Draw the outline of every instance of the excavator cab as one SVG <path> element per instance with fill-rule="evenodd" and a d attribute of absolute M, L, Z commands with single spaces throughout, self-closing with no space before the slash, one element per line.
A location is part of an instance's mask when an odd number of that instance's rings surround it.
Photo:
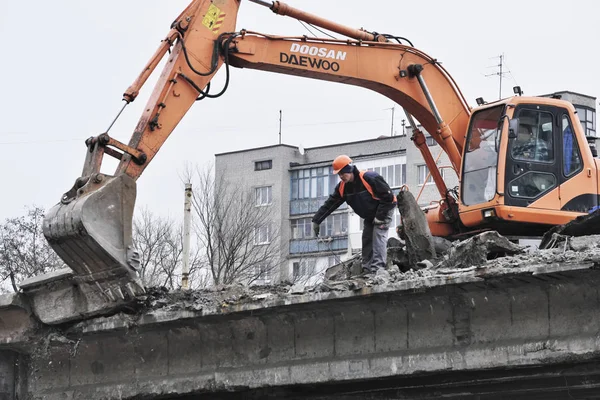
<path fill-rule="evenodd" d="M 572 104 L 563 100 L 531 97 L 515 97 L 475 109 L 471 117 L 463 159 L 461 187 L 461 221 L 468 227 L 489 226 L 505 234 L 516 235 L 526 233 L 530 235 L 541 235 L 552 226 L 564 224 L 580 215 L 586 214 L 598 206 L 598 177 L 596 164 Z"/>

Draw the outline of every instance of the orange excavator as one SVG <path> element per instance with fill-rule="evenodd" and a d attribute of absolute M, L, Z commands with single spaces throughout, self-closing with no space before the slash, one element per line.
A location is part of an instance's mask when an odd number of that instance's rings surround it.
<path fill-rule="evenodd" d="M 132 219 L 136 194 L 136 181 L 195 101 L 221 96 L 229 85 L 229 68 L 248 68 L 360 86 L 382 94 L 403 107 L 414 129 L 412 139 L 422 153 L 442 197 L 435 208 L 427 209 L 427 217 L 432 235 L 448 237 L 494 228 L 504 234 L 539 235 L 552 227 L 573 220 L 598 206 L 599 166 L 589 147 L 573 105 L 560 99 L 516 96 L 471 109 L 451 75 L 436 60 L 400 37 L 348 27 L 296 9 L 280 1 L 250 0 L 272 11 L 342 35 L 349 39 L 286 37 L 236 29 L 236 20 L 241 0 L 194 0 L 173 22 L 167 35 L 140 75 L 122 96 L 126 105 L 134 101 L 147 79 L 168 52 L 168 60 L 128 144 L 120 142 L 105 133 L 87 140 L 87 155 L 81 175 L 74 185 L 48 213 L 44 222 L 44 233 L 50 244 L 81 280 L 97 284 L 121 279 L 125 283 L 116 289 L 121 297 L 123 289 L 133 295 L 143 290 L 136 277 L 137 255 L 132 243 Z M 459 191 L 448 190 L 415 119 L 435 139 L 448 156 L 452 167 L 460 178 Z M 104 155 L 115 156 L 120 162 L 113 176 L 99 172 Z M 211 79 L 224 64 L 226 75 L 225 87 L 216 94 L 210 90 Z"/>

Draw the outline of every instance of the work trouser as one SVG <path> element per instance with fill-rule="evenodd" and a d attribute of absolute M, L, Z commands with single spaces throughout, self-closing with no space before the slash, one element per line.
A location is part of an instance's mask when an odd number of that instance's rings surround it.
<path fill-rule="evenodd" d="M 362 236 L 362 266 L 363 272 L 376 272 L 376 270 L 380 268 L 385 269 L 386 267 L 388 231 L 389 225 L 383 225 L 383 229 L 379 226 L 374 226 L 371 221 L 365 220 Z"/>

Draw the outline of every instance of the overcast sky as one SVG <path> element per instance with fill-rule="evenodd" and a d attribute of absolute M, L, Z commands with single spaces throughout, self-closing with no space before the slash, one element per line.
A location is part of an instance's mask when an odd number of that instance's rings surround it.
<path fill-rule="evenodd" d="M 120 95 L 132 83 L 168 31 L 170 23 L 190 2 L 185 0 L 108 0 L 93 2 L 77 0 L 33 1 L 0 1 L 0 35 L 2 39 L 0 114 L 0 167 L 2 175 L 0 218 L 22 215 L 25 205 L 40 205 L 48 210 L 80 175 L 85 153 L 84 138 L 104 132 L 122 104 Z M 291 5 L 343 24 L 406 37 L 419 49 L 440 60 L 458 84 L 472 106 L 479 95 L 490 101 L 498 97 L 498 76 L 485 77 L 497 71 L 498 56 L 504 53 L 507 72 L 502 95 L 509 96 L 516 83 L 529 95 L 569 90 L 600 97 L 598 40 L 600 36 L 600 3 L 592 0 L 570 2 L 507 0 L 501 2 L 432 0 L 426 1 L 288 0 Z M 310 147 L 371 138 L 390 133 L 392 101 L 366 89 L 257 71 L 233 69 L 229 91 L 221 98 L 196 102 L 138 181 L 137 209 L 146 206 L 160 214 L 179 217 L 183 201 L 182 186 L 179 176 L 186 162 L 205 164 L 215 159 L 213 154 L 278 143 L 279 110 L 283 110 L 283 143 Z M 238 28 L 283 35 L 310 35 L 298 21 L 276 15 L 265 8 L 244 0 L 238 18 Z M 151 78 L 110 134 L 127 143 L 156 80 Z M 213 89 L 219 88 L 225 72 L 220 70 Z M 395 123 L 399 127 L 403 115 L 397 107 Z M 113 173 L 110 162 L 103 172 Z"/>

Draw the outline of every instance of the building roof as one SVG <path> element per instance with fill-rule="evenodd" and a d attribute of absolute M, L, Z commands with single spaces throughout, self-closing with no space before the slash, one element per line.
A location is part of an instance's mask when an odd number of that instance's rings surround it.
<path fill-rule="evenodd" d="M 551 93 L 538 96 L 541 97 L 549 97 L 556 94 L 571 94 L 587 98 L 591 99 L 596 100 L 596 97 L 589 95 L 567 90 L 563 90 L 561 91 L 555 91 Z"/>
<path fill-rule="evenodd" d="M 343 142 L 327 145 L 305 148 L 305 151 L 316 150 L 334 147 L 344 146 L 358 144 L 363 144 L 371 142 L 376 142 L 384 140 L 394 139 L 398 139 L 402 137 L 406 137 L 406 135 L 387 136 L 383 135 L 376 138 L 362 140 L 349 142 Z M 228 152 L 224 152 L 215 154 L 215 157 L 232 154 L 248 152 L 280 147 L 284 147 L 296 150 L 300 147 L 286 144 L 277 144 L 273 145 L 253 148 L 243 149 Z"/>
<path fill-rule="evenodd" d="M 349 145 L 365 143 L 379 141 L 389 139 L 397 139 L 401 137 L 405 137 L 405 135 L 397 135 L 395 136 L 380 136 L 376 138 L 362 140 L 349 142 L 344 142 L 333 144 L 321 146 L 306 148 L 306 150 L 313 150 L 326 148 L 333 147 L 338 147 L 342 145 Z"/>
<path fill-rule="evenodd" d="M 234 151 L 219 153 L 215 154 L 215 156 L 220 156 L 238 153 L 260 150 L 279 147 L 285 147 L 297 150 L 299 148 L 296 146 L 294 146 L 286 144 L 277 144 L 275 145 L 265 146 L 261 147 L 245 149 L 238 150 Z"/>

